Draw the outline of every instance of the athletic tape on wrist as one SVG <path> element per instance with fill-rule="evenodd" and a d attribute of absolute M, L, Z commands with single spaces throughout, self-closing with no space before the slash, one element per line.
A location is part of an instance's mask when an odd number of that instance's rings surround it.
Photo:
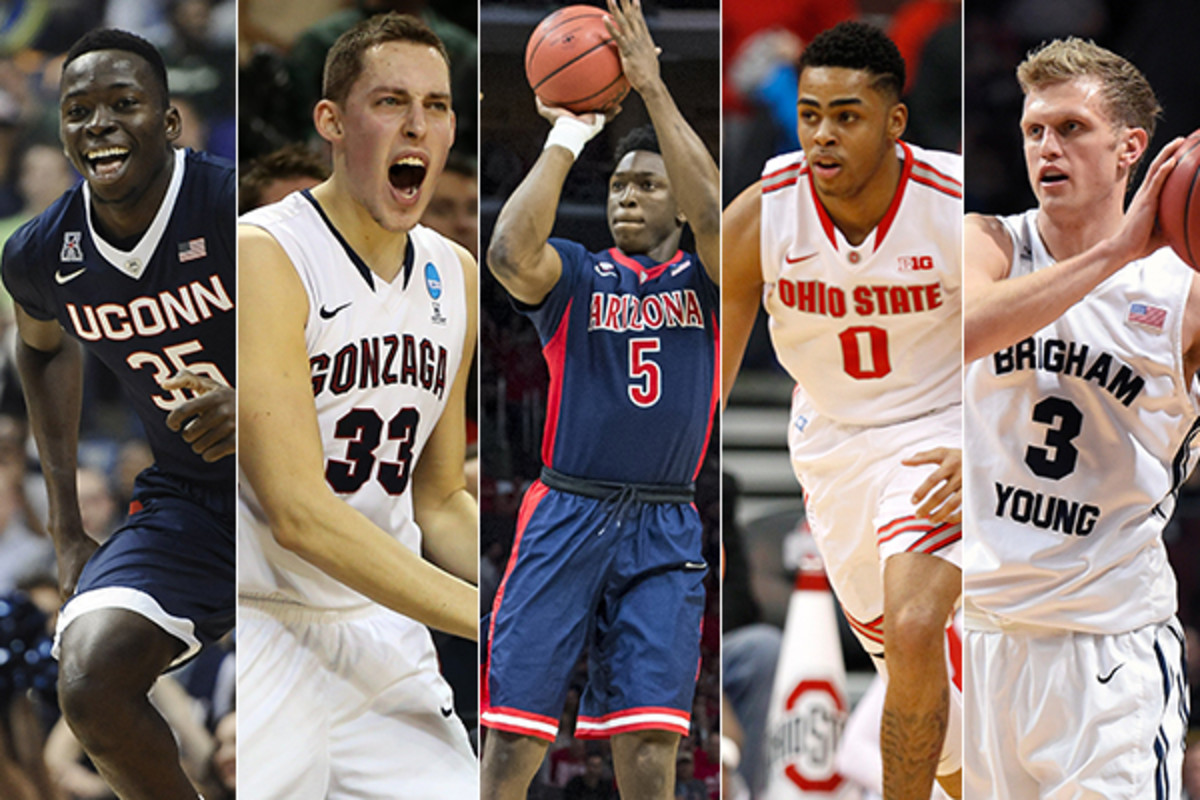
<path fill-rule="evenodd" d="M 545 142 L 544 149 L 556 145 L 564 148 L 571 152 L 573 158 L 577 158 L 585 145 L 592 138 L 603 128 L 605 121 L 604 114 L 595 113 L 595 122 L 590 124 L 580 119 L 566 116 L 557 118 Z"/>

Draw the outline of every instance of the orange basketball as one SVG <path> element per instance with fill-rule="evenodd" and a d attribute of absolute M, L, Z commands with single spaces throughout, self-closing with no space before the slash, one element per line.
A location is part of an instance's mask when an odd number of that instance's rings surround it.
<path fill-rule="evenodd" d="M 1195 269 L 1200 270 L 1200 131 L 1196 131 L 1189 136 L 1177 155 L 1176 165 L 1166 179 L 1159 201 L 1158 216 L 1159 225 L 1172 249 L 1187 263 Z"/>
<path fill-rule="evenodd" d="M 629 85 L 622 71 L 618 50 L 602 21 L 610 16 L 604 11 L 593 6 L 575 5 L 563 8 L 546 17 L 535 29 L 527 45 L 525 59 L 526 76 L 535 93 L 545 104 L 564 107 L 575 113 L 603 111 L 619 103 L 629 91 Z"/>

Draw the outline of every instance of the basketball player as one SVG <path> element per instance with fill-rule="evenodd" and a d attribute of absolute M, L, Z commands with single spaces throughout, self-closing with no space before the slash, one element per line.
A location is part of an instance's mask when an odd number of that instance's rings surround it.
<path fill-rule="evenodd" d="M 50 530 L 57 550 L 60 585 L 67 602 L 57 620 L 56 646 L 60 662 L 59 700 L 68 723 L 108 784 L 124 800 L 195 800 L 197 794 L 181 770 L 174 737 L 146 695 L 160 673 L 187 660 L 228 631 L 234 620 L 233 452 L 234 448 L 234 174 L 230 164 L 172 147 L 182 130 L 178 111 L 169 105 L 164 60 L 149 42 L 121 30 L 97 30 L 78 39 L 66 56 L 60 89 L 60 134 L 66 153 L 84 180 L 9 238 L 3 256 L 3 280 L 17 304 L 17 360 L 48 490 Z M 82 387 L 82 353 L 77 338 L 116 373 L 145 430 L 156 462 L 138 476 L 130 517 L 100 548 L 84 533 L 76 488 L 77 449 Z"/>
<path fill-rule="evenodd" d="M 971 798 L 1043 797 L 1178 798 L 1188 706 L 1181 630 L 1175 618 L 1176 586 L 1160 535 L 1175 507 L 1175 493 L 1194 464 L 1198 401 L 1194 375 L 1200 362 L 1200 283 L 1164 243 L 1155 226 L 1158 197 L 1180 146 L 1178 139 L 1160 151 L 1126 212 L 1126 187 L 1153 134 L 1160 107 L 1144 76 L 1124 57 L 1075 38 L 1052 42 L 1029 55 L 1016 72 L 1025 97 L 1021 125 L 1027 174 L 1039 205 L 1021 215 L 966 217 L 965 330 L 968 451 L 964 602 L 969 684 L 966 791 Z"/>
<path fill-rule="evenodd" d="M 414 17 L 389 14 L 369 18 L 339 37 L 326 58 L 323 97 L 312 112 L 316 130 L 332 147 L 333 172 L 326 182 L 243 216 L 239 236 L 244 307 L 255 310 L 240 319 L 242 453 L 239 463 L 245 478 L 239 498 L 239 791 L 256 798 L 428 799 L 477 795 L 477 762 L 442 675 L 427 626 L 477 639 L 477 541 L 478 513 L 464 483 L 465 391 L 475 334 L 476 267 L 466 250 L 418 224 L 454 139 L 448 57 L 438 37 Z"/>
<path fill-rule="evenodd" d="M 956 708 L 962 699 L 947 676 L 947 626 L 960 594 L 961 374 L 960 321 L 961 159 L 953 154 L 927 151 L 900 141 L 908 111 L 898 100 L 906 69 L 897 48 L 881 31 L 860 23 L 843 23 L 815 37 L 800 60 L 798 135 L 804 150 L 769 160 L 762 180 L 742 193 L 724 213 L 724 389 L 732 388 L 760 301 L 767 308 L 775 354 L 798 384 L 793 396 L 789 444 L 794 470 L 805 491 L 808 520 L 821 551 L 834 591 L 859 639 L 888 679 L 881 736 L 885 798 L 929 798 L 936 772 L 946 790 L 957 797 L 961 756 Z"/>
<path fill-rule="evenodd" d="M 719 180 L 715 162 L 676 106 L 660 76 L 657 54 L 637 0 L 608 3 L 625 76 L 644 101 L 653 124 L 623 139 L 609 184 L 606 218 L 616 246 L 595 253 L 570 240 L 551 239 L 560 193 L 578 153 L 606 121 L 600 113 L 577 116 L 539 103 L 539 112 L 554 125 L 538 160 L 499 214 L 488 253 L 489 268 L 539 331 L 551 377 L 542 474 L 525 495 L 512 554 L 493 606 L 481 718 L 489 730 L 483 753 L 483 797 L 522 799 L 557 730 L 573 667 L 586 650 L 589 674 L 574 735 L 612 740 L 615 773 L 624 798 L 660 800 L 673 797 L 676 749 L 689 730 L 704 600 L 701 520 L 691 498 L 716 407 L 719 250 Z M 692 225 L 697 255 L 678 250 L 684 224 Z"/>

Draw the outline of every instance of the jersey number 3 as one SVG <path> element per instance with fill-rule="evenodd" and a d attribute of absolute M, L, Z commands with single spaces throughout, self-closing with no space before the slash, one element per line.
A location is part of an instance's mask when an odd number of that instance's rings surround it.
<path fill-rule="evenodd" d="M 1058 481 L 1075 470 L 1079 452 L 1071 441 L 1082 431 L 1083 413 L 1070 401 L 1057 397 L 1047 397 L 1034 406 L 1032 417 L 1034 421 L 1048 426 L 1045 433 L 1045 448 L 1031 445 L 1026 448 L 1025 463 L 1038 476 Z"/>
<path fill-rule="evenodd" d="M 376 479 L 390 495 L 400 495 L 407 489 L 420 415 L 415 407 L 404 407 L 387 423 L 387 439 L 399 442 L 397 461 L 378 461 L 378 470 L 374 470 L 377 460 L 375 452 L 383 440 L 384 422 L 374 409 L 359 408 L 351 410 L 338 420 L 334 429 L 334 438 L 347 440 L 346 460 L 329 459 L 324 476 L 329 484 L 337 493 L 346 494 L 357 492 L 375 474 Z"/>

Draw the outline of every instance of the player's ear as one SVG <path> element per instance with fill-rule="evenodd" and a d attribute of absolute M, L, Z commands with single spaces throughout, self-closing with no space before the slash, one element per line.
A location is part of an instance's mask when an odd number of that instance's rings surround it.
<path fill-rule="evenodd" d="M 343 127 L 340 115 L 340 110 L 336 103 L 328 99 L 321 99 L 314 108 L 313 113 L 314 127 L 321 137 L 330 142 L 339 141 L 343 134 Z"/>
<path fill-rule="evenodd" d="M 893 140 L 897 140 L 901 138 L 907 126 L 908 112 L 907 106 L 903 103 L 897 102 L 888 110 L 887 128 L 888 136 Z"/>
<path fill-rule="evenodd" d="M 173 142 L 177 140 L 182 133 L 182 118 L 178 109 L 174 105 L 169 105 L 164 114 L 164 122 L 166 137 L 169 142 Z"/>
<path fill-rule="evenodd" d="M 1143 128 L 1137 127 L 1135 128 L 1125 128 L 1119 136 L 1118 147 L 1119 166 L 1123 169 L 1130 169 L 1144 155 L 1149 143 L 1149 135 Z"/>

